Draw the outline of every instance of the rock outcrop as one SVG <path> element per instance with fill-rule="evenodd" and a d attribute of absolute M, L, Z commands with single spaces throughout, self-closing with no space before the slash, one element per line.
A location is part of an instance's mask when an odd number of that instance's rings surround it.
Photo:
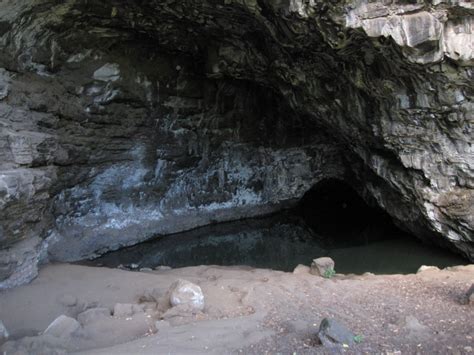
<path fill-rule="evenodd" d="M 438 0 L 430 4 L 419 1 L 308 1 L 294 0 L 146 1 L 136 2 L 67 0 L 6 0 L 0 6 L 0 289 L 28 281 L 36 275 L 38 263 L 49 260 L 71 261 L 95 255 L 150 238 L 215 222 L 265 214 L 291 205 L 323 178 L 340 178 L 351 184 L 368 202 L 384 208 L 400 226 L 423 239 L 448 246 L 474 260 L 474 201 L 473 102 L 473 29 L 474 7 L 471 2 Z"/>

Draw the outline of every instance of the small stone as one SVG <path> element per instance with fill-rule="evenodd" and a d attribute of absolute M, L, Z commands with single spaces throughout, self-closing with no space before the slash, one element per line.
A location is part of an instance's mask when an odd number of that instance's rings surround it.
<path fill-rule="evenodd" d="M 136 304 L 128 304 L 116 303 L 114 307 L 113 315 L 116 317 L 129 317 L 134 315 L 135 314 L 144 312 L 143 307 L 143 306 Z"/>
<path fill-rule="evenodd" d="M 417 273 L 420 273 L 426 271 L 438 271 L 441 270 L 437 267 L 435 266 L 430 266 L 422 265 L 417 271 Z"/>
<path fill-rule="evenodd" d="M 196 310 L 200 311 L 204 309 L 204 296 L 200 287 L 197 285 L 185 280 L 179 280 L 175 281 L 171 286 L 169 290 L 170 296 L 170 302 L 172 306 L 181 306 L 185 305 L 191 310 Z"/>
<path fill-rule="evenodd" d="M 309 267 L 305 265 L 300 264 L 298 265 L 297 265 L 293 271 L 293 274 L 308 274 L 310 271 L 310 267 Z"/>
<path fill-rule="evenodd" d="M 319 276 L 327 277 L 327 275 L 332 274 L 334 273 L 335 263 L 331 258 L 327 257 L 322 257 L 320 258 L 314 259 L 311 265 L 310 272 L 311 274 Z"/>
<path fill-rule="evenodd" d="M 76 319 L 63 315 L 61 315 L 54 320 L 46 329 L 43 334 L 51 335 L 55 337 L 61 337 L 59 338 L 69 337 L 73 335 L 73 333 L 80 329 L 81 327 L 80 323 Z"/>
<path fill-rule="evenodd" d="M 97 321 L 99 319 L 111 316 L 111 312 L 108 308 L 104 308 L 100 307 L 98 308 L 92 308 L 85 311 L 81 313 L 77 316 L 78 321 L 83 325 Z"/>
<path fill-rule="evenodd" d="M 326 318 L 322 320 L 317 336 L 320 341 L 324 346 L 329 347 L 333 347 L 337 345 L 342 345 L 346 344 L 347 346 L 354 345 L 354 334 L 344 325 L 333 319 L 329 318 Z"/>
<path fill-rule="evenodd" d="M 0 323 L 0 345 L 4 342 L 9 338 L 9 334 L 5 326 L 1 320 Z"/>
<path fill-rule="evenodd" d="M 58 297 L 58 302 L 67 307 L 72 307 L 76 305 L 78 301 L 76 296 L 69 294 L 63 294 Z"/>

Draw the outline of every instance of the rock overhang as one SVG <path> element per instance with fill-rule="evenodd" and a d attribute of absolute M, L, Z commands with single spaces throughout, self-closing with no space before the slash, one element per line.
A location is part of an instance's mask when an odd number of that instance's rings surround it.
<path fill-rule="evenodd" d="M 281 1 L 232 1 L 102 2 L 69 1 L 62 3 L 24 1 L 7 4 L 0 15 L 8 30 L 1 35 L 1 91 L 2 122 L 3 162 L 3 245 L 38 236 L 44 240 L 52 260 L 75 260 L 146 239 L 157 233 L 170 233 L 213 222 L 248 217 L 289 206 L 319 180 L 328 177 L 346 178 L 368 200 L 384 208 L 398 224 L 424 239 L 450 245 L 472 258 L 473 223 L 472 80 L 472 4 L 466 3 L 406 4 Z M 46 254 L 37 251 L 39 261 Z"/>

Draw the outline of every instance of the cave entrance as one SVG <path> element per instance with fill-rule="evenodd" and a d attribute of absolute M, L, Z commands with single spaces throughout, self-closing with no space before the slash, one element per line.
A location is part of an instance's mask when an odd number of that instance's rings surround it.
<path fill-rule="evenodd" d="M 329 178 L 319 182 L 303 196 L 298 208 L 298 212 L 302 217 L 305 223 L 317 234 L 322 237 L 326 244 L 333 246 L 355 245 L 372 242 L 383 239 L 388 239 L 406 234 L 394 225 L 389 215 L 380 208 L 369 206 L 350 185 L 339 179 Z"/>
<path fill-rule="evenodd" d="M 94 260 L 85 262 L 89 265 L 125 268 L 135 270 L 146 268 L 153 269 L 164 266 L 176 268 L 201 265 L 246 266 L 291 271 L 299 264 L 309 265 L 314 258 L 329 256 L 335 260 L 337 272 L 360 274 L 366 272 L 389 274 L 394 273 L 413 273 L 422 265 L 434 265 L 441 267 L 463 264 L 466 260 L 446 250 L 422 244 L 414 237 L 398 229 L 383 210 L 369 206 L 348 184 L 336 179 L 327 179 L 320 182 L 306 193 L 296 208 L 265 217 L 211 225 L 186 232 L 165 236 L 108 254 Z"/>

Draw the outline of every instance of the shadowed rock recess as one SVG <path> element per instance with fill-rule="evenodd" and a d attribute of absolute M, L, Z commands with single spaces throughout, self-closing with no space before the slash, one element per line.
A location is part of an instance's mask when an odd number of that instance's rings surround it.
<path fill-rule="evenodd" d="M 470 1 L 444 0 L 431 1 L 201 0 L 86 1 L 2 0 L 0 8 L 0 289 L 27 282 L 36 276 L 39 263 L 50 261 L 74 261 L 131 245 L 160 234 L 173 233 L 216 222 L 258 216 L 293 206 L 305 193 L 323 179 L 340 179 L 354 188 L 370 205 L 383 207 L 397 225 L 424 240 L 448 247 L 474 260 L 474 242 L 473 53 L 474 6 Z"/>

